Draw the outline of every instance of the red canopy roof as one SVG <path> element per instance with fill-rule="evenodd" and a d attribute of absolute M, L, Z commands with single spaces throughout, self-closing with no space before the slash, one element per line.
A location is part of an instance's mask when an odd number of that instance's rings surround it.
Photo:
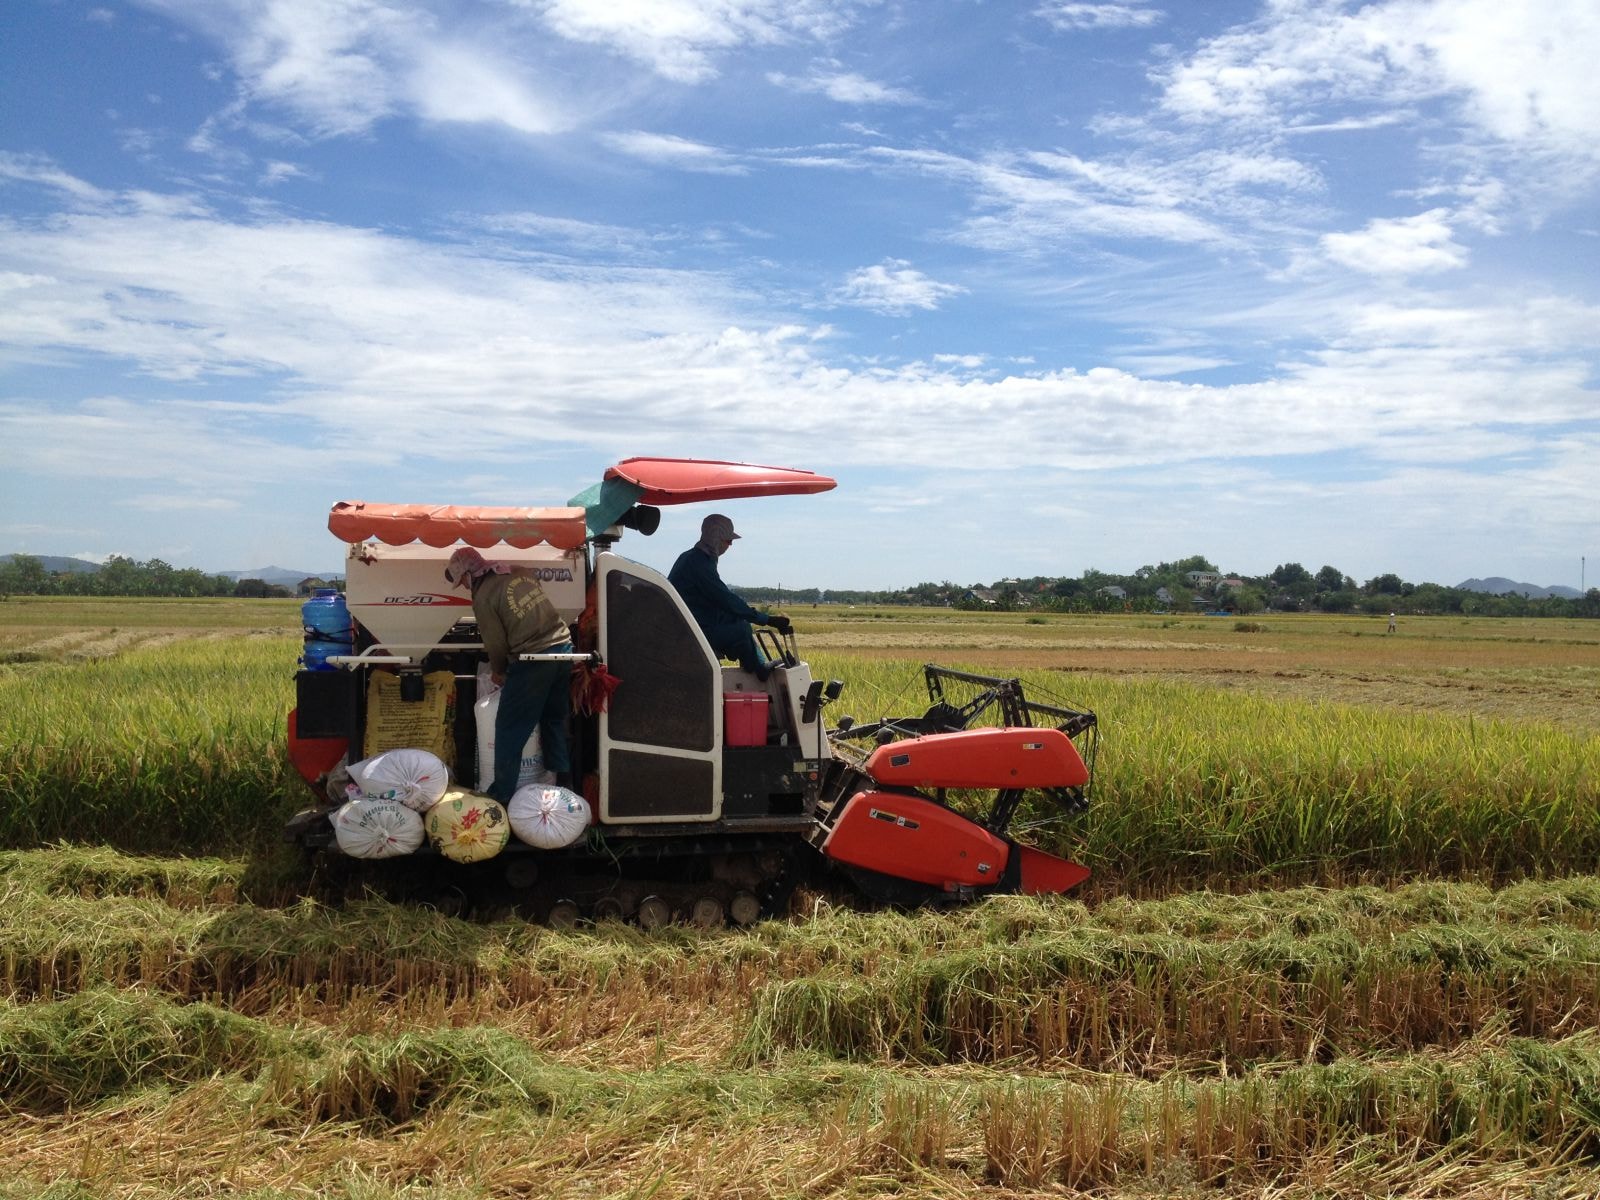
<path fill-rule="evenodd" d="M 581 548 L 587 536 L 583 507 L 481 507 L 387 504 L 346 501 L 335 504 L 329 514 L 328 529 L 346 543 L 373 539 L 396 546 L 418 541 L 440 549 L 460 541 L 481 549 L 502 543 L 523 549 L 545 542 L 562 549 Z"/>
<path fill-rule="evenodd" d="M 654 506 L 773 495 L 817 493 L 833 489 L 837 482 L 832 478 L 801 469 L 707 460 L 652 458 L 627 458 L 606 471 L 605 478 L 619 478 L 644 489 L 640 501 Z"/>

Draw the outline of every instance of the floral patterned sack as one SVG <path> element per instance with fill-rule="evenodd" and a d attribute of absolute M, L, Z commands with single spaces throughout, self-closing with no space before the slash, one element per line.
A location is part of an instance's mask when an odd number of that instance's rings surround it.
<path fill-rule="evenodd" d="M 450 789 L 428 811 L 424 820 L 428 840 L 439 853 L 453 861 L 464 863 L 481 861 L 499 854 L 509 840 L 510 826 L 505 808 L 488 796 L 462 789 Z"/>

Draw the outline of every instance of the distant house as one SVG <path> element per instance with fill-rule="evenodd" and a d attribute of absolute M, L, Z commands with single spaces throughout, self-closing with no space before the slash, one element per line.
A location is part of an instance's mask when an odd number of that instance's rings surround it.
<path fill-rule="evenodd" d="M 1186 573 L 1186 578 L 1191 588 L 1197 591 L 1209 591 L 1217 586 L 1221 578 L 1219 574 L 1215 572 L 1193 570 Z"/>
<path fill-rule="evenodd" d="M 1157 603 L 1163 606 L 1171 606 L 1173 599 L 1168 589 L 1164 586 L 1156 588 L 1155 599 Z"/>
<path fill-rule="evenodd" d="M 1127 596 L 1126 590 L 1119 586 L 1111 585 L 1098 588 L 1096 594 L 1119 600 L 1124 600 Z"/>
<path fill-rule="evenodd" d="M 992 589 L 970 589 L 964 593 L 964 599 L 970 602 L 975 602 L 987 605 L 995 605 L 998 601 L 998 594 Z"/>
<path fill-rule="evenodd" d="M 296 596 L 310 596 L 316 590 L 336 587 L 338 583 L 317 577 L 307 577 L 299 582 L 296 586 Z"/>

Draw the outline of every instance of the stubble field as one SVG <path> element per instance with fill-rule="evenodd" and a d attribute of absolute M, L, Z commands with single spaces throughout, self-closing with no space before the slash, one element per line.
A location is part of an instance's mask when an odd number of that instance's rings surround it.
<path fill-rule="evenodd" d="M 789 609 L 817 674 L 847 681 L 836 711 L 863 719 L 921 708 L 920 662 L 1023 675 L 1031 691 L 1095 709 L 1103 732 L 1091 812 L 1033 835 L 1097 872 L 1072 900 L 997 899 L 954 914 L 854 914 L 817 903 L 791 920 L 724 934 L 605 926 L 566 934 L 514 922 L 479 923 L 368 899 L 335 906 L 294 898 L 294 870 L 272 839 L 302 797 L 282 757 L 282 715 L 291 703 L 298 611 L 294 602 L 12 600 L 0 606 L 0 1149 L 9 1161 L 0 1196 L 524 1196 L 1594 1196 L 1600 1189 L 1600 638 L 1596 623 L 1403 618 L 1394 636 L 1372 618 L 1066 617 L 876 609 Z"/>

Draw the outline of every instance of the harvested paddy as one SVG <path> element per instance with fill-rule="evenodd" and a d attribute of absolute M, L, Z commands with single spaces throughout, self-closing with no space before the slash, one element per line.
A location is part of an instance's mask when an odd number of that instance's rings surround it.
<path fill-rule="evenodd" d="M 911 615 L 902 620 L 819 618 L 818 646 L 859 657 L 915 663 L 946 655 L 980 656 L 986 670 L 1012 673 L 1044 671 L 1152 682 L 1178 680 L 1221 692 L 1252 691 L 1271 698 L 1511 721 L 1537 721 L 1591 735 L 1600 731 L 1600 634 L 1592 622 L 1410 617 L 1393 636 L 1377 618 L 1276 615 L 1246 619 L 996 614 L 988 624 L 968 613 L 932 618 Z"/>
<path fill-rule="evenodd" d="M 245 870 L 214 859 L 186 865 L 67 849 L 0 857 L 0 948 L 9 971 L 0 1022 L 0 1147 L 35 1180 L 66 1173 L 98 1194 L 210 1195 L 240 1187 L 342 1189 L 359 1159 L 367 1194 L 513 1195 L 562 1164 L 554 1195 L 620 1190 L 642 1169 L 664 1194 L 881 1195 L 905 1189 L 974 1196 L 1017 1187 L 1095 1188 L 1100 1195 L 1147 1194 L 1181 1178 L 1195 1195 L 1357 1195 L 1384 1179 L 1467 1197 L 1510 1178 L 1549 1180 L 1554 1196 L 1578 1196 L 1597 1179 L 1587 1162 L 1600 1069 L 1593 956 L 1600 884 L 1593 876 L 1497 889 L 1468 884 L 1214 895 L 1098 904 L 1006 897 L 955 914 L 823 914 L 742 934 L 604 927 L 568 934 L 512 922 L 484 925 L 372 901 L 335 908 L 302 904 L 274 912 L 228 898 Z"/>

